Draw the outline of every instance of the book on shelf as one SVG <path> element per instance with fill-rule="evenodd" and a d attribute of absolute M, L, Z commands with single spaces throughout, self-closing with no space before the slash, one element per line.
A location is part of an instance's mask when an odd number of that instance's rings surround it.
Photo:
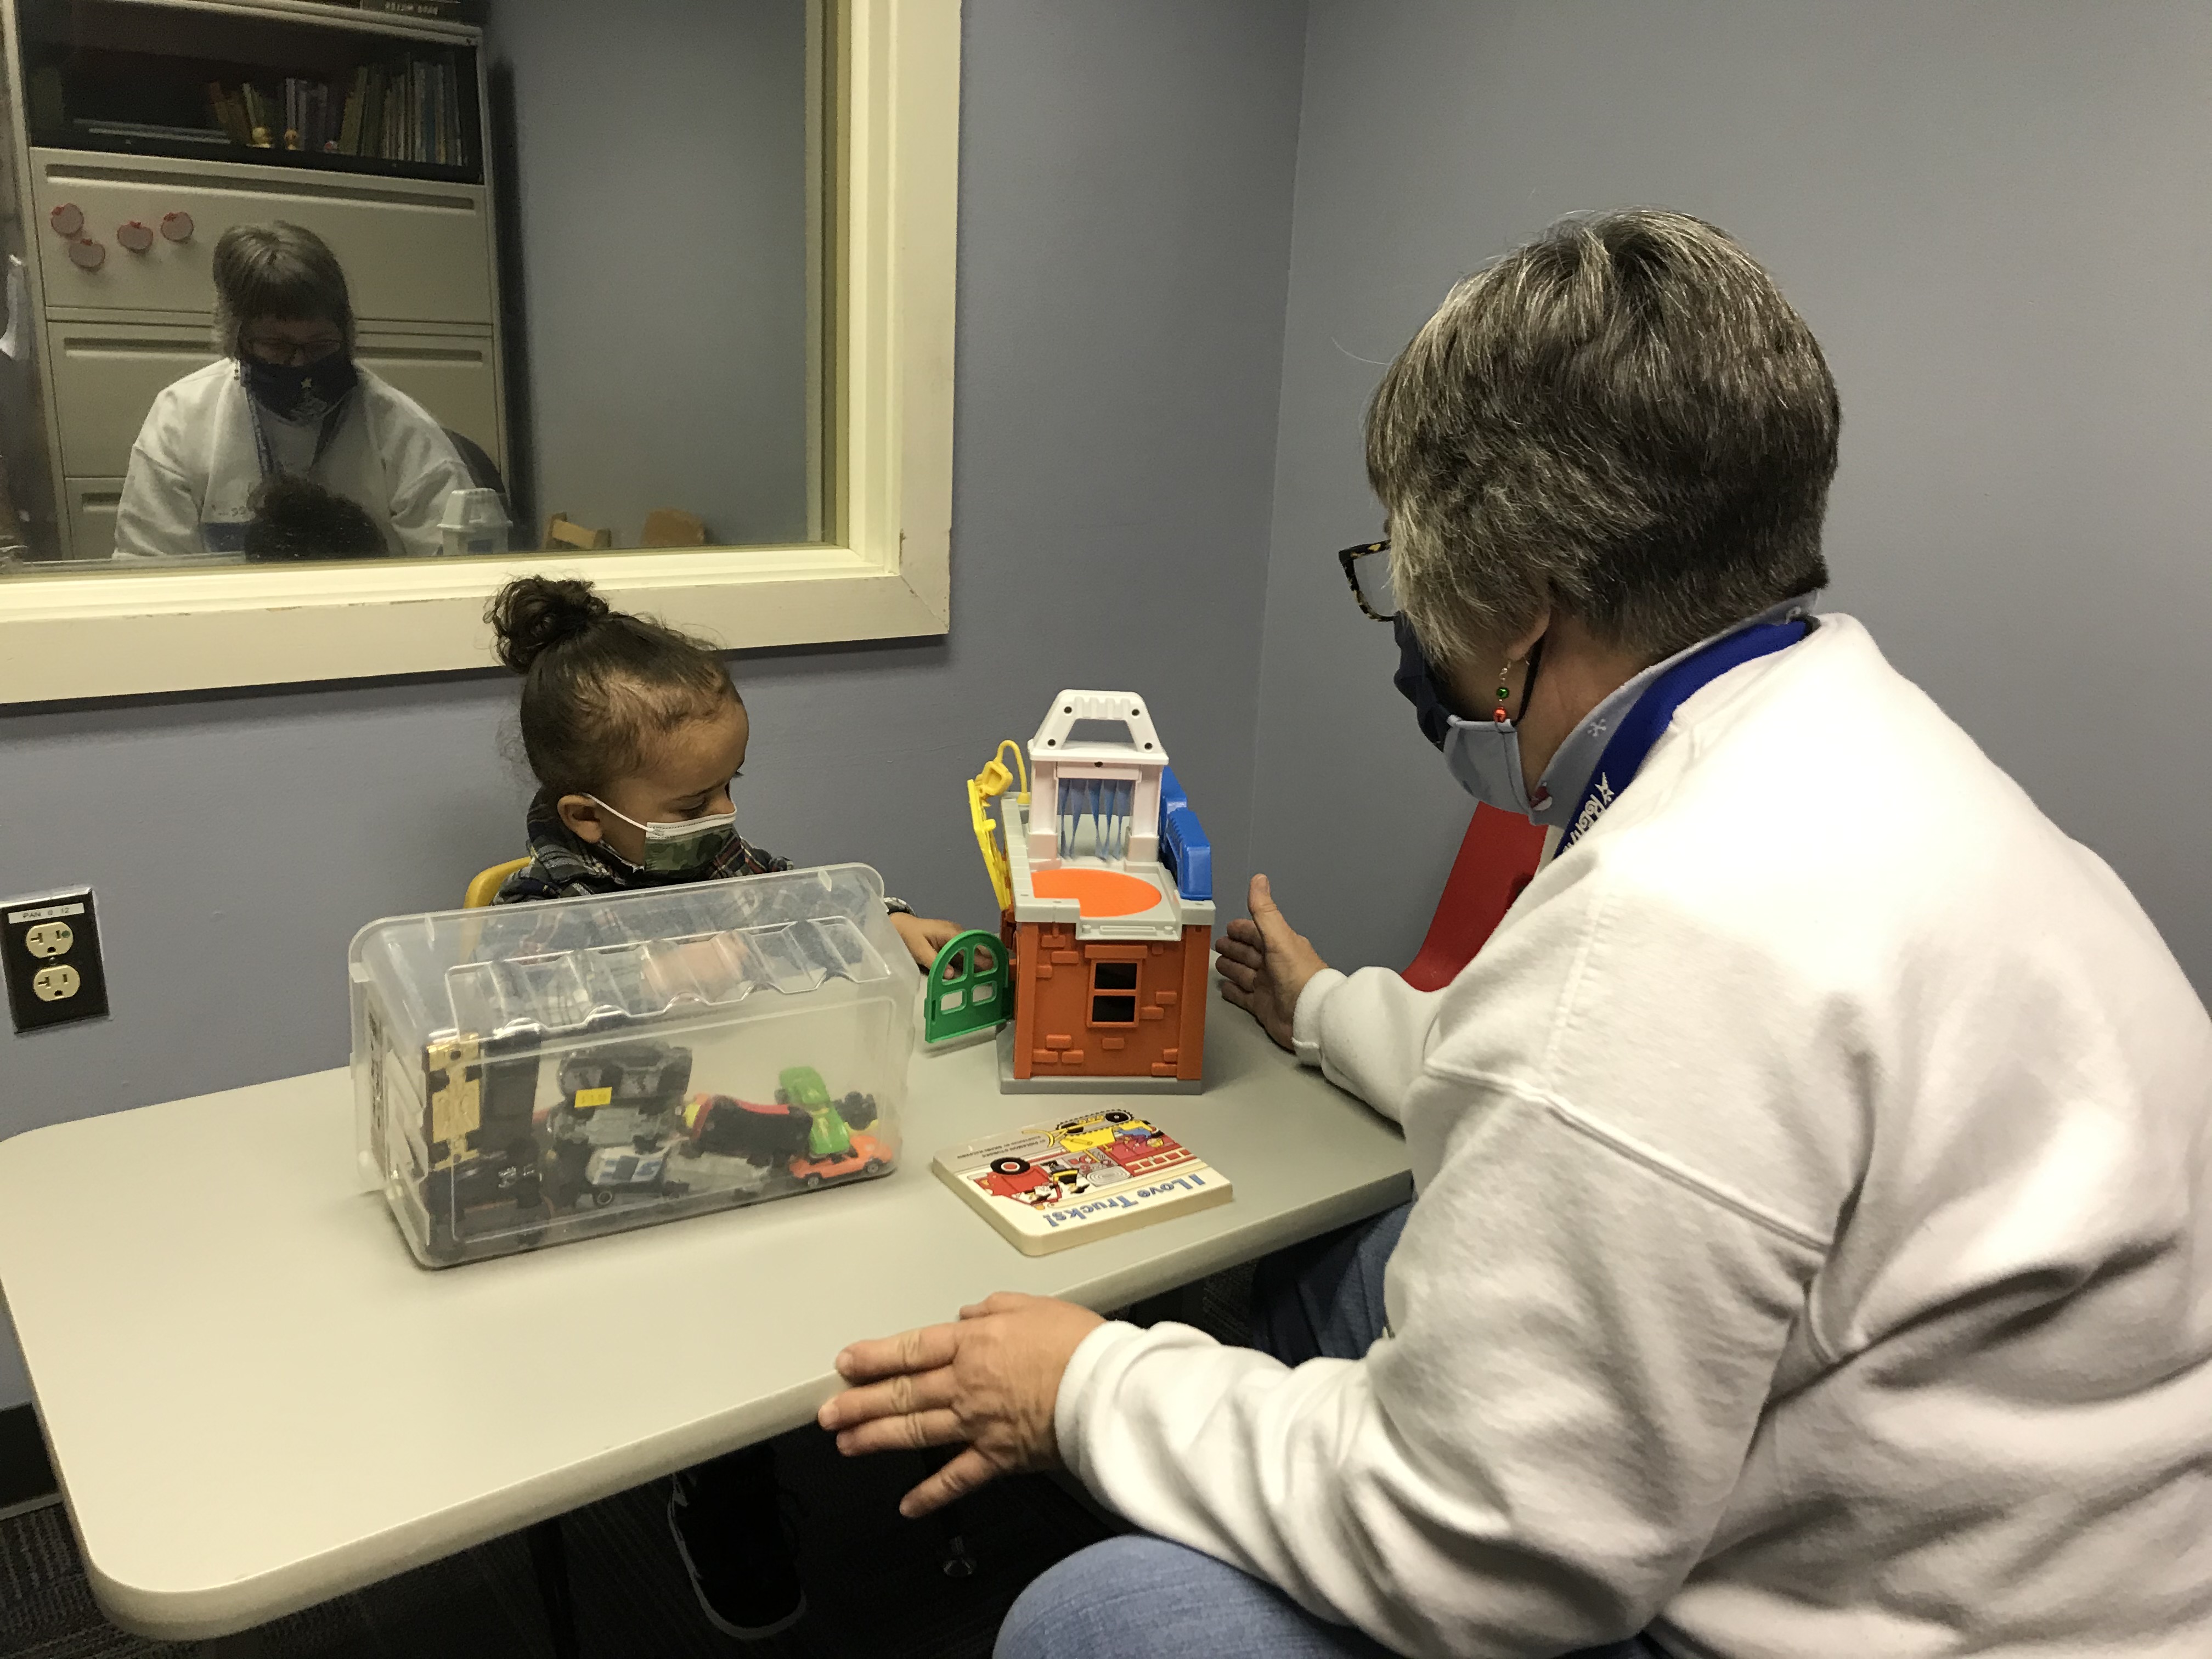
<path fill-rule="evenodd" d="M 341 111 L 336 141 L 337 152 L 343 155 L 357 155 L 368 66 L 361 64 L 355 70 Z"/>
<path fill-rule="evenodd" d="M 211 82 L 207 84 L 209 107 L 215 124 L 226 134 L 232 143 L 247 147 L 252 142 L 251 126 L 246 118 L 242 97 L 226 89 L 221 82 Z"/>
<path fill-rule="evenodd" d="M 459 87 L 459 66 L 455 58 L 449 54 L 441 60 L 441 109 L 444 125 L 443 155 L 448 165 L 462 165 L 466 161 L 466 146 L 463 138 Z"/>
<path fill-rule="evenodd" d="M 1154 1123 L 1121 1109 L 1108 1109 L 989 1137 L 939 1152 L 933 1163 L 937 1175 L 1022 1252 L 1031 1255 L 1048 1253 L 1230 1200 L 1234 1194 L 1229 1180 Z"/>
<path fill-rule="evenodd" d="M 218 143 L 217 131 L 234 145 L 285 149 L 392 161 L 459 167 L 468 161 L 471 148 L 465 136 L 459 62 L 452 52 L 357 65 L 348 78 L 337 82 L 290 76 L 271 88 L 245 82 L 234 89 L 219 81 L 204 83 L 210 118 L 203 142 Z"/>
<path fill-rule="evenodd" d="M 249 143 L 262 147 L 275 147 L 282 143 L 282 125 L 270 99 L 251 82 L 241 84 L 240 93 L 249 130 Z"/>
<path fill-rule="evenodd" d="M 327 86 L 323 82 L 301 79 L 297 81 L 298 118 L 294 129 L 299 135 L 299 149 L 319 154 L 323 149 L 327 116 Z"/>
<path fill-rule="evenodd" d="M 371 66 L 368 72 L 360 131 L 355 154 L 361 155 L 380 155 L 388 91 L 388 76 L 381 66 Z"/>
<path fill-rule="evenodd" d="M 438 153 L 441 161 L 450 166 L 459 161 L 457 76 L 455 65 L 450 57 L 441 57 L 435 64 Z"/>

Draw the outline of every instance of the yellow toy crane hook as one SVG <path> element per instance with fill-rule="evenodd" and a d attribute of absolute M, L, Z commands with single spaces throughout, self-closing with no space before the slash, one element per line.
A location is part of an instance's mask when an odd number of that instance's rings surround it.
<path fill-rule="evenodd" d="M 1025 755 L 1018 741 L 1003 739 L 981 772 L 966 782 L 972 825 L 1002 914 L 1012 911 L 1013 900 L 1009 860 L 998 823 L 994 823 L 985 803 L 1002 794 L 1017 775 L 1002 761 L 1007 750 L 1012 749 L 1022 783 L 1017 799 L 1025 808 L 1030 800 Z"/>

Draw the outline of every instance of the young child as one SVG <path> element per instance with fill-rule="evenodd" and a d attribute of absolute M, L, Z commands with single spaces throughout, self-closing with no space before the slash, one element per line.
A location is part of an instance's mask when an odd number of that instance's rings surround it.
<path fill-rule="evenodd" d="M 371 558 L 383 556 L 387 549 L 372 517 L 357 502 L 331 491 L 301 475 L 277 471 L 267 477 L 253 491 L 248 501 L 252 516 L 244 528 L 242 550 L 248 562 Z"/>
<path fill-rule="evenodd" d="M 614 611 L 583 581 L 526 577 L 507 584 L 488 610 L 501 662 L 524 677 L 520 720 L 526 758 L 540 785 L 526 815 L 532 861 L 502 884 L 495 902 L 507 903 L 622 891 L 782 871 L 793 866 L 738 834 L 732 788 L 746 757 L 750 719 L 723 664 L 708 646 L 649 620 Z M 781 1515 L 771 1446 L 763 1443 L 678 1474 L 668 1506 L 669 1525 L 703 1612 L 718 1632 L 742 1639 L 763 1639 L 793 1625 L 806 1608 Z M 958 929 L 950 921 L 917 918 L 902 901 L 887 900 L 891 922 L 925 969 Z"/>

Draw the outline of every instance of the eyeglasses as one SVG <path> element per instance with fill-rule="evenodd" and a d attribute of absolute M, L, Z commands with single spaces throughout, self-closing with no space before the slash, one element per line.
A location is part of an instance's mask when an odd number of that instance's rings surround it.
<path fill-rule="evenodd" d="M 1370 618 L 1382 622 L 1395 622 L 1400 608 L 1392 582 L 1389 557 L 1391 542 L 1387 538 L 1343 549 L 1336 555 L 1361 611 Z"/>
<path fill-rule="evenodd" d="M 310 366 L 344 350 L 343 338 L 331 335 L 304 341 L 263 336 L 241 337 L 240 343 L 241 349 L 258 361 L 277 366 Z"/>

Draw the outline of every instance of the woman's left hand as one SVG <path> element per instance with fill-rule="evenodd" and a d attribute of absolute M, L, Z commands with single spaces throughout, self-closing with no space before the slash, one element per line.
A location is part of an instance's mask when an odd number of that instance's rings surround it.
<path fill-rule="evenodd" d="M 926 919 L 907 913 L 893 913 L 889 918 L 918 964 L 926 969 L 933 964 L 939 951 L 963 930 L 952 921 L 939 919 Z"/>
<path fill-rule="evenodd" d="M 910 1519 L 933 1511 L 1000 1474 L 1047 1468 L 1059 1459 L 1054 1423 L 1059 1386 L 1068 1361 L 1083 1340 L 1103 1321 L 1098 1314 L 1065 1301 L 1002 1291 L 960 1311 L 960 1322 L 913 1330 L 889 1339 L 853 1344 L 836 1357 L 836 1369 L 853 1387 L 826 1401 L 817 1418 L 846 1455 L 958 1443 L 966 1448 L 902 1498 L 900 1511 Z"/>
<path fill-rule="evenodd" d="M 1235 919 L 1216 946 L 1221 987 L 1226 1000 L 1249 1012 L 1276 1043 L 1286 1050 L 1295 1050 L 1295 1013 L 1304 988 L 1326 965 L 1307 939 L 1292 929 L 1273 899 L 1268 877 L 1257 873 L 1250 878 L 1248 897 L 1249 919 Z"/>

